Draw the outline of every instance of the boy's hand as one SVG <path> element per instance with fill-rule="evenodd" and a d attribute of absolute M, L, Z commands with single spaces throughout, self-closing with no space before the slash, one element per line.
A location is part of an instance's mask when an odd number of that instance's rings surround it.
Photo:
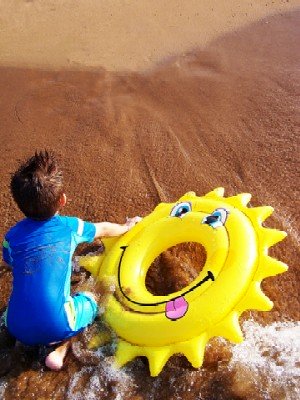
<path fill-rule="evenodd" d="M 138 216 L 136 216 L 132 218 L 127 218 L 126 221 L 125 225 L 128 227 L 128 231 L 129 230 L 135 225 L 142 220 L 142 218 Z"/>
<path fill-rule="evenodd" d="M 128 231 L 143 218 L 137 216 L 133 218 L 127 218 L 127 220 L 125 224 L 118 224 L 114 223 L 106 222 L 95 223 L 96 231 L 95 238 L 109 237 L 113 237 L 122 235 Z"/>

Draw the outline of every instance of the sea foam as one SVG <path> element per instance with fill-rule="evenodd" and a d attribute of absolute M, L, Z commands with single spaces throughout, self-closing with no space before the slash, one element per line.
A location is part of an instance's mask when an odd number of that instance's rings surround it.
<path fill-rule="evenodd" d="M 274 399 L 295 400 L 300 398 L 300 322 L 277 322 L 264 327 L 253 321 L 250 320 L 243 323 L 243 330 L 245 334 L 245 340 L 243 343 L 236 345 L 232 348 L 232 357 L 229 364 L 229 368 L 233 373 L 233 391 L 238 395 L 243 397 L 251 394 L 251 399 L 270 400 Z"/>

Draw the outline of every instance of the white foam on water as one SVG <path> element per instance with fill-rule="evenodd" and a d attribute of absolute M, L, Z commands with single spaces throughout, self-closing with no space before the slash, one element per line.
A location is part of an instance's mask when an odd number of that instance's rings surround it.
<path fill-rule="evenodd" d="M 300 322 L 278 322 L 264 327 L 255 322 L 250 320 L 243 323 L 243 330 L 245 334 L 245 341 L 238 345 L 234 346 L 232 350 L 233 354 L 229 365 L 229 369 L 234 372 L 234 380 L 233 389 L 239 395 L 244 396 L 248 393 L 256 393 L 255 399 L 271 400 L 276 399 L 293 400 L 300 399 Z"/>
<path fill-rule="evenodd" d="M 4 399 L 4 396 L 7 385 L 7 380 L 3 379 L 5 378 L 0 378 L 0 399 Z"/>
<path fill-rule="evenodd" d="M 69 383 L 66 398 L 68 400 L 83 400 L 81 399 L 98 400 L 101 398 L 106 398 L 109 394 L 109 398 L 115 400 L 121 400 L 127 397 L 130 389 L 134 389 L 136 386 L 132 378 L 128 375 L 124 369 L 118 369 L 113 366 L 113 357 L 103 357 L 102 351 L 98 350 L 95 354 L 98 359 L 99 357 L 99 366 L 85 366 L 79 371 L 74 374 Z"/>
<path fill-rule="evenodd" d="M 232 357 L 228 365 L 223 367 L 223 374 L 230 374 L 230 392 L 243 399 L 260 400 L 300 400 L 300 322 L 286 322 L 276 323 L 266 326 L 262 326 L 251 320 L 243 323 L 243 330 L 245 334 L 245 339 L 243 343 L 232 346 Z M 80 400 L 85 399 L 94 400 L 108 397 L 114 400 L 130 399 L 140 389 L 135 379 L 135 370 L 130 367 L 116 369 L 113 365 L 113 348 L 104 347 L 92 352 L 96 366 L 84 365 L 80 371 L 76 372 L 70 380 L 66 400 Z M 172 399 L 190 398 L 189 394 L 196 390 L 198 398 L 202 398 L 201 389 L 197 382 L 203 379 L 202 369 L 192 371 L 185 371 L 182 382 L 178 384 L 175 374 L 174 381 L 167 384 L 172 388 Z M 155 400 L 166 383 L 163 376 L 158 376 L 149 383 L 148 376 L 144 378 L 147 383 L 147 400 Z M 75 356 L 85 362 L 86 350 L 80 343 L 72 348 Z M 222 341 L 226 339 L 217 338 Z"/>
<path fill-rule="evenodd" d="M 2 399 L 4 398 L 4 394 L 7 386 L 7 379 L 6 381 L 5 377 L 1 377 L 0 380 L 0 399 Z M 4 313 L 0 316 L 0 329 L 2 329 L 3 328 L 5 324 L 5 320 Z"/>

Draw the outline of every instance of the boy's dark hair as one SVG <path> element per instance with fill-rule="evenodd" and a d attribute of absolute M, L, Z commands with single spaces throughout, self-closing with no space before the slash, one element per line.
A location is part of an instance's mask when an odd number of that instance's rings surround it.
<path fill-rule="evenodd" d="M 10 186 L 12 195 L 19 208 L 27 217 L 38 220 L 44 220 L 50 218 L 58 211 L 60 198 L 63 193 L 62 173 L 55 158 L 54 154 L 45 150 L 46 151 L 35 152 L 35 155 L 22 164 L 12 177 Z"/>

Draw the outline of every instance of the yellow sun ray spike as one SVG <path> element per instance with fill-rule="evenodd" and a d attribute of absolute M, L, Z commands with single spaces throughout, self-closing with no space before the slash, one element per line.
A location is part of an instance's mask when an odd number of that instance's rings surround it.
<path fill-rule="evenodd" d="M 231 341 L 235 343 L 239 343 L 243 341 L 243 334 L 240 327 L 239 322 L 239 314 L 237 311 L 233 311 L 222 321 L 212 328 L 209 333 L 210 337 L 218 336 L 222 336 Z"/>
<path fill-rule="evenodd" d="M 194 192 L 189 192 L 174 203 L 161 203 L 147 216 L 127 233 L 117 239 L 104 241 L 105 251 L 99 256 L 83 257 L 79 263 L 90 271 L 103 283 L 113 282 L 117 289 L 108 296 L 105 312 L 103 318 L 117 339 L 116 364 L 121 366 L 139 356 L 146 356 L 149 361 L 150 374 L 154 376 L 158 375 L 171 355 L 179 353 L 185 355 L 195 368 L 202 365 L 206 343 L 212 336 L 222 336 L 238 344 L 244 339 L 239 323 L 240 314 L 248 309 L 267 310 L 272 309 L 272 301 L 262 292 L 260 280 L 286 271 L 286 265 L 268 255 L 268 249 L 286 236 L 285 232 L 263 227 L 262 223 L 272 212 L 274 208 L 267 206 L 251 208 L 246 207 L 251 197 L 248 192 L 225 198 L 223 188 L 217 188 L 202 197 L 196 196 Z M 200 243 L 206 251 L 206 262 L 199 274 L 189 285 L 173 293 L 162 296 L 155 295 L 148 290 L 146 284 L 147 273 L 151 263 L 157 256 L 171 247 L 184 242 L 193 242 Z"/>
<path fill-rule="evenodd" d="M 263 246 L 269 248 L 281 241 L 287 236 L 286 232 L 277 230 L 275 229 L 271 229 L 263 228 L 262 232 L 261 233 Z"/>
<path fill-rule="evenodd" d="M 94 276 L 97 277 L 100 269 L 100 267 L 104 258 L 104 255 L 99 255 L 97 256 L 81 256 L 80 259 L 79 264 L 80 266 L 85 268 L 88 271 Z"/>
<path fill-rule="evenodd" d="M 288 267 L 286 264 L 274 258 L 267 255 L 262 255 L 261 260 L 262 268 L 261 268 L 255 272 L 254 278 L 255 280 L 260 281 L 265 278 L 270 276 L 274 276 L 283 273 L 287 271 Z"/>
<path fill-rule="evenodd" d="M 110 332 L 108 331 L 100 331 L 99 333 L 92 337 L 92 338 L 88 344 L 88 348 L 91 349 L 95 349 L 100 347 L 111 342 L 112 338 L 112 336 Z"/>
<path fill-rule="evenodd" d="M 269 206 L 264 206 L 260 207 L 256 207 L 249 209 L 249 214 L 251 218 L 252 219 L 260 224 L 266 220 L 273 212 L 274 211 L 273 207 Z"/>
<path fill-rule="evenodd" d="M 191 191 L 189 192 L 188 192 L 183 196 L 179 199 L 179 201 L 191 199 L 194 199 L 196 196 L 195 192 Z"/>
<path fill-rule="evenodd" d="M 184 354 L 194 368 L 198 368 L 202 365 L 204 357 L 205 348 L 208 340 L 207 334 L 205 333 L 198 337 L 197 337 L 187 342 L 182 343 L 179 343 L 176 349 L 176 352 Z"/>
<path fill-rule="evenodd" d="M 125 341 L 121 340 L 119 340 L 117 346 L 117 350 L 115 356 L 115 365 L 121 367 L 132 360 L 136 357 L 141 355 L 143 355 L 139 353 L 139 348 Z"/>
<path fill-rule="evenodd" d="M 160 375 L 159 374 L 168 360 L 170 356 L 170 351 L 169 347 L 162 347 L 158 348 L 148 348 L 144 355 L 148 358 L 150 372 L 151 376 L 156 377 L 154 376 Z"/>
<path fill-rule="evenodd" d="M 120 237 L 109 237 L 105 238 L 102 238 L 101 240 L 104 246 L 104 252 L 109 252 L 111 248 L 115 245 L 119 238 Z"/>
<path fill-rule="evenodd" d="M 219 187 L 210 192 L 205 195 L 205 198 L 217 199 L 221 199 L 219 198 L 224 197 L 224 191 L 225 191 L 223 187 Z"/>
<path fill-rule="evenodd" d="M 104 248 L 104 249 L 103 253 L 96 256 L 90 255 L 80 257 L 79 264 L 79 265 L 83 267 L 88 271 L 94 276 L 98 276 L 101 265 L 104 259 L 107 255 L 111 248 L 115 245 L 119 238 L 117 237 L 111 237 L 107 238 L 103 238 L 102 241 Z"/>
<path fill-rule="evenodd" d="M 273 302 L 263 293 L 261 288 L 260 286 L 260 282 L 252 282 L 252 283 L 242 301 L 238 304 L 237 309 L 241 312 L 251 309 L 263 311 L 269 311 L 271 310 L 273 306 Z"/>
<path fill-rule="evenodd" d="M 242 206 L 246 207 L 249 202 L 251 199 L 251 194 L 247 193 L 243 193 L 235 196 L 229 197 L 226 200 L 228 203 L 239 209 Z"/>

